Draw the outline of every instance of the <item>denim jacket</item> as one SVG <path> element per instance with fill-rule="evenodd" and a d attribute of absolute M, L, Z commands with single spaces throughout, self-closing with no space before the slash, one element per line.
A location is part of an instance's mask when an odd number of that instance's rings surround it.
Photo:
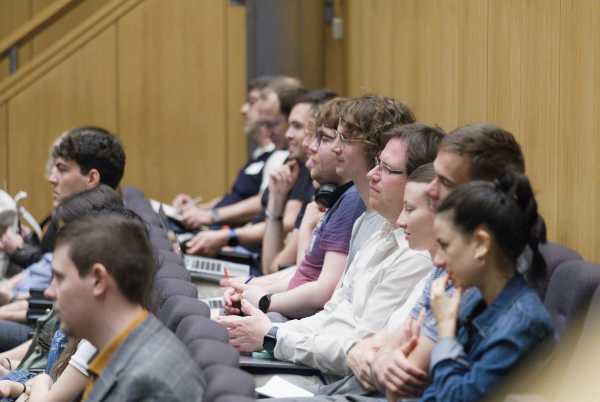
<path fill-rule="evenodd" d="M 553 334 L 553 325 L 549 314 L 535 292 L 527 284 L 522 275 L 516 273 L 490 305 L 486 306 L 480 292 L 472 288 L 464 294 L 459 315 L 457 336 L 441 338 L 432 351 L 430 366 L 431 385 L 424 392 L 421 401 L 442 401 L 446 402 L 459 401 L 478 401 L 497 383 L 534 347 Z"/>

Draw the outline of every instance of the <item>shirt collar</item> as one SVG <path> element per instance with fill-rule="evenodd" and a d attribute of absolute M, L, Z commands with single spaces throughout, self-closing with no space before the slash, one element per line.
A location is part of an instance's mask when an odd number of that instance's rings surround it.
<path fill-rule="evenodd" d="M 97 377 L 99 377 L 110 361 L 114 353 L 137 327 L 144 321 L 145 321 L 149 314 L 147 310 L 144 310 L 136 316 L 123 331 L 114 338 L 103 350 L 98 353 L 90 363 L 88 369 L 89 372 Z"/>
<path fill-rule="evenodd" d="M 252 155 L 252 159 L 257 159 L 264 154 L 275 150 L 275 145 L 271 143 L 265 146 L 256 148 L 253 152 Z"/>

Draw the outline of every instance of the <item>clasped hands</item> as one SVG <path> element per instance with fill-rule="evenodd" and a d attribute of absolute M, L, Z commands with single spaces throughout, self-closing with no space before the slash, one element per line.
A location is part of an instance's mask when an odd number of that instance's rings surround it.
<path fill-rule="evenodd" d="M 234 347 L 241 352 L 248 353 L 262 349 L 263 339 L 266 334 L 273 325 L 267 315 L 257 308 L 258 302 L 267 292 L 259 286 L 255 286 L 244 284 L 234 281 L 229 281 L 230 287 L 225 290 L 224 297 L 224 309 L 227 315 L 223 316 L 217 318 L 217 322 L 224 326 L 228 331 L 229 335 L 229 343 Z"/>
<path fill-rule="evenodd" d="M 348 363 L 354 374 L 364 388 L 368 390 L 378 389 L 386 394 L 388 401 L 396 401 L 398 397 L 413 397 L 421 395 L 430 380 L 425 371 L 411 363 L 408 358 L 417 346 L 421 327 L 426 315 L 422 310 L 417 321 L 412 320 L 402 328 L 402 333 L 385 341 L 377 336 L 365 339 L 354 346 L 349 352 Z M 431 307 L 438 326 L 438 337 L 455 336 L 462 289 L 458 288 L 451 296 L 446 291 L 448 276 L 444 275 L 433 282 L 431 290 Z"/>

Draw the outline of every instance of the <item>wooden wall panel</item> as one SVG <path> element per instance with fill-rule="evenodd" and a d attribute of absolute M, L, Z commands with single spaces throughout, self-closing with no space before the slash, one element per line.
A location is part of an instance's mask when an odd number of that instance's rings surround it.
<path fill-rule="evenodd" d="M 519 123 L 521 119 L 521 64 L 524 2 L 520 0 L 493 1 L 489 2 L 488 60 L 488 114 L 487 119 L 496 123 L 519 136 Z"/>
<path fill-rule="evenodd" d="M 0 38 L 4 38 L 31 18 L 32 9 L 30 0 L 0 0 Z M 19 64 L 25 64 L 31 57 L 31 45 L 25 45 L 19 49 L 17 58 Z M 5 57 L 0 60 L 0 81 L 9 75 L 9 65 L 8 58 Z"/>
<path fill-rule="evenodd" d="M 563 0 L 561 10 L 559 116 L 559 129 L 560 143 L 557 164 L 558 198 L 558 240 L 575 248 L 588 258 L 600 263 L 600 165 L 598 154 L 600 147 L 600 2 L 593 0 Z"/>
<path fill-rule="evenodd" d="M 488 59 L 487 37 L 489 12 L 487 1 L 475 0 L 467 0 L 462 3 L 463 7 L 458 6 L 458 24 L 459 30 L 458 34 L 457 61 L 457 87 L 458 93 L 455 101 L 457 110 L 457 126 L 463 125 L 469 122 L 486 120 L 487 115 Z"/>
<path fill-rule="evenodd" d="M 324 74 L 324 86 L 333 90 L 340 94 L 345 95 L 347 91 L 346 86 L 346 71 L 347 67 L 346 56 L 346 43 L 343 39 L 334 39 L 331 24 L 327 24 L 324 28 Z M 334 16 L 342 19 L 343 23 L 347 24 L 347 20 L 345 3 L 341 0 L 334 0 Z M 348 35 L 346 26 L 343 26 L 344 36 Z"/>
<path fill-rule="evenodd" d="M 415 110 L 419 119 L 425 122 L 436 124 L 447 130 L 456 126 L 457 69 L 458 27 L 457 1 L 434 0 L 418 1 L 417 10 L 417 21 L 422 21 L 416 25 L 417 32 L 416 43 L 418 66 L 417 81 L 418 88 L 415 99 Z"/>
<path fill-rule="evenodd" d="M 595 154 L 600 147 L 600 39 L 600 3 L 596 0 L 424 0 L 370 1 L 348 0 L 346 4 L 346 87 L 352 97 L 370 90 L 392 95 L 410 105 L 421 121 L 439 124 L 447 130 L 475 121 L 492 121 L 513 132 L 522 146 L 526 156 L 527 170 L 536 191 L 541 210 L 547 222 L 550 238 L 579 251 L 587 258 L 600 263 L 600 213 L 597 206 L 600 202 L 600 164 Z"/>
<path fill-rule="evenodd" d="M 422 121 L 440 125 L 446 129 L 452 129 L 462 120 L 474 118 L 483 119 L 486 110 L 487 60 L 485 37 L 482 33 L 487 29 L 487 3 L 474 0 L 468 1 L 465 8 L 457 1 L 425 0 L 351 2 L 348 12 L 348 85 L 351 96 L 370 91 L 388 95 L 393 95 L 413 108 L 418 117 Z M 467 97 L 470 101 L 463 104 L 458 99 Z"/>
<path fill-rule="evenodd" d="M 81 0 L 76 2 L 58 19 L 49 25 L 32 40 L 32 51 L 34 56 L 42 52 L 78 25 L 82 21 L 89 17 L 97 10 L 108 2 L 105 0 Z M 50 5 L 55 0 L 29 0 L 32 4 L 32 11 L 34 15 Z"/>
<path fill-rule="evenodd" d="M 416 110 L 417 95 L 419 91 L 417 78 L 419 73 L 420 63 L 416 55 L 418 51 L 417 46 L 416 39 L 418 35 L 417 30 L 417 22 L 418 0 L 409 0 L 411 1 L 394 2 L 392 12 L 395 17 L 393 45 L 391 52 L 392 57 L 393 73 L 390 80 L 390 86 L 395 97 L 406 104 L 417 113 L 417 118 L 421 118 Z"/>
<path fill-rule="evenodd" d="M 8 189 L 8 122 L 7 109 L 5 104 L 0 104 L 0 189 Z"/>
<path fill-rule="evenodd" d="M 526 170 L 534 188 L 541 211 L 546 221 L 550 238 L 557 238 L 558 180 L 558 167 L 557 161 L 559 147 L 558 117 L 559 113 L 559 62 L 560 0 L 530 0 L 525 3 L 521 41 L 522 49 L 520 74 L 522 86 L 520 90 L 521 104 L 521 118 L 517 133 L 526 157 Z"/>
<path fill-rule="evenodd" d="M 230 184 L 235 180 L 237 173 L 247 158 L 247 139 L 243 131 L 243 121 L 240 111 L 241 105 L 245 102 L 247 85 L 246 80 L 246 7 L 234 6 L 228 6 L 226 23 L 227 29 L 226 57 L 227 79 L 227 115 L 226 119 L 227 129 L 227 171 L 226 182 Z"/>
<path fill-rule="evenodd" d="M 371 86 L 369 81 L 368 68 L 367 63 L 370 58 L 370 34 L 372 22 L 371 9 L 370 5 L 365 2 L 358 0 L 348 0 L 347 24 L 346 35 L 348 46 L 348 61 L 347 65 L 348 83 L 348 95 L 355 96 L 370 90 Z"/>
<path fill-rule="evenodd" d="M 175 8 L 170 2 L 147 0 L 121 19 L 118 24 L 119 112 L 119 129 L 129 155 L 125 182 L 143 188 L 149 196 L 169 200 L 178 192 L 185 191 L 209 198 L 222 194 L 226 187 L 227 156 L 225 147 L 226 129 L 226 56 L 225 52 L 226 34 L 226 2 L 178 2 Z"/>
<path fill-rule="evenodd" d="M 370 6 L 370 20 L 369 26 L 365 27 L 369 30 L 368 43 L 370 44 L 365 51 L 363 63 L 368 63 L 368 86 L 367 91 L 386 95 L 391 95 L 391 89 L 388 84 L 390 78 L 393 73 L 392 52 L 395 50 L 392 44 L 394 39 L 392 14 L 389 11 L 393 4 L 394 0 L 383 0 L 374 2 Z"/>
<path fill-rule="evenodd" d="M 324 0 L 301 0 L 299 5 L 300 9 L 301 17 L 298 36 L 300 41 L 300 75 L 305 86 L 310 89 L 315 89 L 323 87 L 324 83 L 324 42 L 323 38 L 324 32 Z"/>
<path fill-rule="evenodd" d="M 11 99 L 8 105 L 9 144 L 8 148 L 9 172 L 9 189 L 11 193 L 25 189 L 29 194 L 29 199 L 25 202 L 26 207 L 39 218 L 47 214 L 51 207 L 51 196 L 50 187 L 44 177 L 44 168 L 49 145 L 60 133 L 75 126 L 86 124 L 96 124 L 114 130 L 116 125 L 115 90 L 116 86 L 115 65 L 115 55 L 116 31 L 113 27 L 106 30 L 43 77 Z"/>

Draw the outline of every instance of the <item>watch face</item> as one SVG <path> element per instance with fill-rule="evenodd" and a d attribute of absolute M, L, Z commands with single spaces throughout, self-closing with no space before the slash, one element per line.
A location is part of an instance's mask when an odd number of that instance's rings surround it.
<path fill-rule="evenodd" d="M 267 334 L 264 338 L 263 343 L 263 347 L 266 351 L 271 352 L 273 352 L 275 348 L 276 344 L 276 338 L 273 337 Z"/>
<path fill-rule="evenodd" d="M 263 339 L 263 347 L 265 350 L 269 352 L 273 352 L 275 348 L 277 340 L 277 336 L 278 328 L 277 326 L 272 326 L 269 330 Z"/>
<path fill-rule="evenodd" d="M 260 310 L 264 313 L 267 313 L 270 306 L 270 299 L 269 295 L 263 295 L 259 300 L 258 306 Z"/>

